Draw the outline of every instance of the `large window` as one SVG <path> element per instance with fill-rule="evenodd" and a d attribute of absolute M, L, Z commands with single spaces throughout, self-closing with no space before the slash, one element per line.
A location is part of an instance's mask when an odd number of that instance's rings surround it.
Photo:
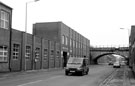
<path fill-rule="evenodd" d="M 73 47 L 75 47 L 75 41 L 73 39 Z"/>
<path fill-rule="evenodd" d="M 8 54 L 8 50 L 7 46 L 0 46 L 0 62 L 7 62 Z"/>
<path fill-rule="evenodd" d="M 65 40 L 65 36 L 63 34 L 62 39 L 62 44 L 64 44 Z"/>
<path fill-rule="evenodd" d="M 59 50 L 58 52 L 57 50 L 56 57 L 59 58 L 60 54 Z"/>
<path fill-rule="evenodd" d="M 9 29 L 9 13 L 5 12 L 6 11 L 1 11 L 0 14 L 1 12 L 0 21 L 0 27 L 2 28 Z"/>
<path fill-rule="evenodd" d="M 68 37 L 65 37 L 65 45 L 68 45 Z"/>
<path fill-rule="evenodd" d="M 13 60 L 17 60 L 19 58 L 19 54 L 20 46 L 19 44 L 13 44 Z"/>
<path fill-rule="evenodd" d="M 26 46 L 26 52 L 25 57 L 26 59 L 30 59 L 31 53 L 31 47 L 30 46 Z"/>
<path fill-rule="evenodd" d="M 70 39 L 70 48 L 72 45 L 72 39 Z"/>
<path fill-rule="evenodd" d="M 54 55 L 54 50 L 51 50 L 51 55 Z"/>
<path fill-rule="evenodd" d="M 40 48 L 36 48 L 35 51 L 35 58 L 39 58 L 40 56 Z"/>
<path fill-rule="evenodd" d="M 78 48 L 78 42 L 76 42 L 76 48 Z"/>
<path fill-rule="evenodd" d="M 48 49 L 44 49 L 44 59 L 45 61 L 48 57 Z"/>

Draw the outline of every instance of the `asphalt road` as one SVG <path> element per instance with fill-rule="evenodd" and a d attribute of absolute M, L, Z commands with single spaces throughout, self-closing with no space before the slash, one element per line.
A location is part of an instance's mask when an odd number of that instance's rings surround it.
<path fill-rule="evenodd" d="M 87 75 L 81 76 L 75 75 L 65 76 L 64 71 L 64 70 L 59 69 L 61 70 L 49 71 L 33 72 L 29 73 L 15 74 L 9 77 L 4 78 L 0 79 L 0 86 L 98 86 L 107 76 L 111 74 L 111 72 L 115 69 L 111 66 L 105 65 L 93 65 L 95 66 L 90 66 L 89 74 Z"/>

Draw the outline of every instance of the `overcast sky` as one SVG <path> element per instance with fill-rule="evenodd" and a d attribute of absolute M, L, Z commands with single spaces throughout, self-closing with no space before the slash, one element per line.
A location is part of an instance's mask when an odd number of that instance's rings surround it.
<path fill-rule="evenodd" d="M 61 21 L 70 27 L 84 36 L 90 40 L 91 44 L 91 45 L 96 46 L 124 46 L 128 45 L 128 37 L 131 26 L 131 25 L 135 25 L 135 0 L 39 0 L 41 1 L 30 3 L 28 5 L 28 24 L 27 28 L 28 28 L 27 32 L 32 34 L 32 24 L 38 22 L 48 22 Z M 4 3 L 9 6 L 13 8 L 12 28 L 23 31 L 25 30 L 25 4 L 30 1 L 32 0 L 0 0 Z M 126 29 L 121 29 L 119 28 L 124 28 Z"/>

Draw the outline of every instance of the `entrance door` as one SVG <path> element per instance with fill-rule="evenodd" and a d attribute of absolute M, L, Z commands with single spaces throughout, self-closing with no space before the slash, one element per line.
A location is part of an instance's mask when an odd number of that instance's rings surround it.
<path fill-rule="evenodd" d="M 63 67 L 66 67 L 67 61 L 67 52 L 63 52 Z"/>

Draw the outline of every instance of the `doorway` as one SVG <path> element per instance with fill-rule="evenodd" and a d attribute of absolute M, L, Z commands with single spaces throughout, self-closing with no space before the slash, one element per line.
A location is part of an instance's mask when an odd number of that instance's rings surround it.
<path fill-rule="evenodd" d="M 67 52 L 63 52 L 63 67 L 66 67 L 67 61 Z"/>

